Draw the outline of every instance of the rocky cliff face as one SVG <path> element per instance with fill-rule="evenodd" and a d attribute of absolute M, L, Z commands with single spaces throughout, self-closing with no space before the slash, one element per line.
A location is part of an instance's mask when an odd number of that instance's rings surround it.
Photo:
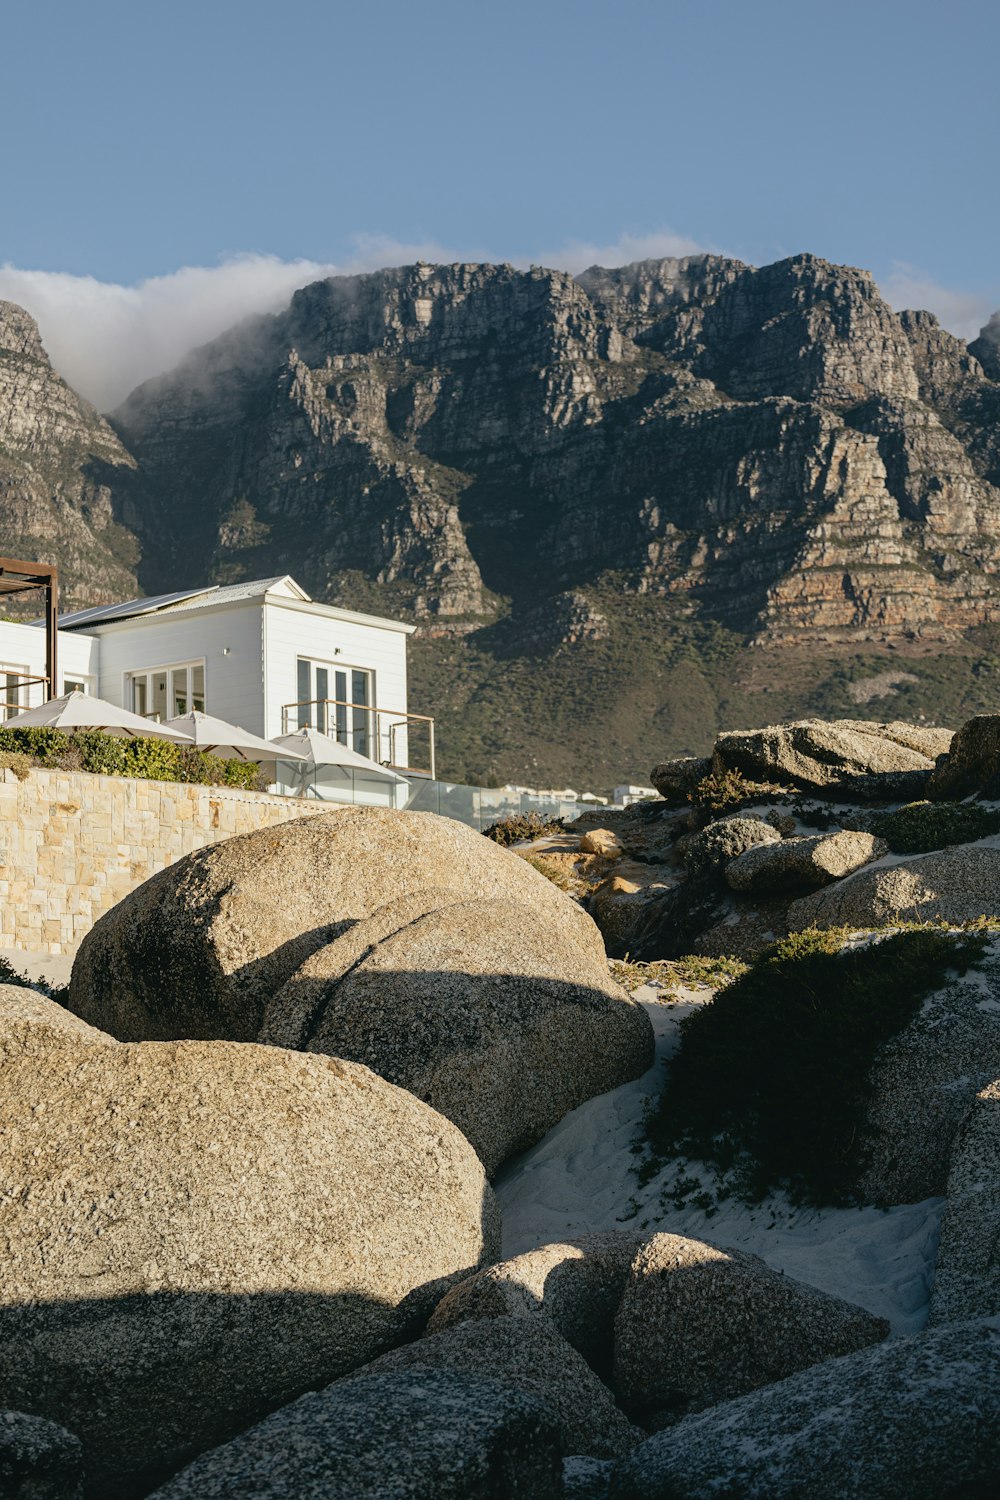
<path fill-rule="evenodd" d="M 297 292 L 285 313 L 249 321 L 134 393 L 111 419 L 120 474 L 139 461 L 142 491 L 111 485 L 111 515 L 129 519 L 145 550 L 140 579 L 148 590 L 292 571 L 316 597 L 385 612 L 410 611 L 423 622 L 413 664 L 424 707 L 444 714 L 461 752 L 455 775 L 527 775 L 533 753 L 562 780 L 583 764 L 643 767 L 639 730 L 656 721 L 660 752 L 696 748 L 724 712 L 759 719 L 760 665 L 769 652 L 966 652 L 971 633 L 1000 627 L 1000 367 L 993 324 L 971 348 L 942 330 L 928 313 L 893 313 L 867 273 L 802 255 L 759 270 L 722 257 L 702 256 L 569 274 L 501 265 L 416 266 L 321 282 Z M 631 722 L 601 761 L 558 752 L 567 734 L 553 690 L 564 683 L 595 744 L 600 714 Z M 781 703 L 780 712 L 848 708 L 839 701 Z M 510 760 L 492 758 L 491 738 L 512 747 Z M 705 665 L 729 660 L 726 683 Z M 756 684 L 733 700 L 735 677 Z"/>
<path fill-rule="evenodd" d="M 6 555 L 60 564 L 64 603 L 82 605 L 137 593 L 135 567 L 139 554 L 135 536 L 119 517 L 129 484 L 135 481 L 136 465 L 106 421 L 66 385 L 51 368 L 33 319 L 12 303 L 0 302 L 0 548 Z M 38 610 L 28 595 L 22 611 Z M 134 523 L 138 518 L 134 511 L 127 517 Z"/>
<path fill-rule="evenodd" d="M 486 622 L 510 599 L 515 611 L 588 586 L 610 569 L 639 594 L 677 595 L 686 605 L 763 640 L 879 641 L 899 636 L 945 638 L 1000 617 L 1000 495 L 994 485 L 992 410 L 1000 391 L 974 356 L 925 314 L 893 314 L 868 274 L 804 255 L 760 270 L 708 255 L 570 275 L 502 266 L 419 266 L 321 282 L 296 294 L 286 314 L 246 325 L 134 394 L 114 418 L 187 548 L 193 530 L 220 579 L 287 565 L 322 597 L 388 590 L 386 601 L 429 618 Z M 177 581 L 179 555 L 165 569 Z"/>

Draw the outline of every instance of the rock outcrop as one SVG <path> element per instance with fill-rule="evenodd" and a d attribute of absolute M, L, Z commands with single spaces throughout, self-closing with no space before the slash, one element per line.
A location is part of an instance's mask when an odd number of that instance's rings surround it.
<path fill-rule="evenodd" d="M 79 1440 L 54 1423 L 16 1411 L 0 1411 L 0 1492 L 6 1500 L 83 1500 L 83 1454 Z"/>
<path fill-rule="evenodd" d="M 550 1319 L 561 1334 L 602 1377 L 610 1378 L 613 1360 L 614 1321 L 635 1255 L 647 1238 L 643 1231 L 595 1233 L 563 1243 L 552 1243 L 493 1265 L 458 1283 L 438 1304 L 427 1326 L 431 1334 L 467 1321 L 502 1317 Z"/>
<path fill-rule="evenodd" d="M 500 1317 L 474 1320 L 438 1332 L 383 1355 L 359 1374 L 379 1374 L 402 1370 L 449 1370 L 459 1374 L 488 1378 L 537 1400 L 548 1416 L 559 1425 L 564 1452 L 602 1458 L 618 1457 L 630 1451 L 642 1437 L 615 1404 L 610 1392 L 575 1349 L 559 1334 L 553 1321 L 543 1318 Z"/>
<path fill-rule="evenodd" d="M 725 866 L 725 878 L 728 885 L 737 892 L 766 894 L 827 886 L 889 853 L 889 843 L 866 832 L 842 830 L 837 833 L 788 839 L 773 843 L 763 843 L 742 853 Z"/>
<path fill-rule="evenodd" d="M 562 1500 L 560 1429 L 537 1401 L 496 1381 L 425 1368 L 357 1377 L 309 1395 L 276 1412 L 223 1447 L 201 1457 L 150 1496 L 148 1500 L 206 1500 L 210 1497 L 254 1496 L 254 1500 L 300 1500 L 308 1494 L 339 1500 L 384 1500 L 389 1494 L 420 1500 Z"/>
<path fill-rule="evenodd" d="M 615 1386 L 626 1409 L 644 1418 L 672 1419 L 776 1382 L 796 1371 L 883 1340 L 889 1333 L 888 1323 L 862 1309 L 770 1269 L 758 1256 L 662 1232 L 644 1243 L 633 1261 L 615 1321 Z"/>
<path fill-rule="evenodd" d="M 329 814 L 298 820 L 198 850 L 144 883 L 99 920 L 83 942 L 73 966 L 69 1003 L 75 1013 L 123 1040 L 194 1038 L 256 1039 L 270 999 L 309 956 L 360 921 L 407 895 L 411 918 L 417 915 L 423 890 L 428 912 L 450 899 L 511 900 L 529 905 L 540 921 L 577 936 L 585 953 L 600 951 L 596 931 L 585 915 L 524 861 L 450 818 L 372 808 L 343 808 Z"/>
<path fill-rule="evenodd" d="M 1000 913 L 1000 848 L 970 844 L 862 870 L 793 903 L 788 910 L 789 929 L 796 931 L 811 927 L 826 928 L 840 926 L 871 928 L 898 921 L 943 921 L 960 923 Z"/>
<path fill-rule="evenodd" d="M 188 1457 L 237 1433 L 272 1407 L 370 1360 L 400 1337 L 441 1295 L 442 1282 L 497 1256 L 500 1217 L 480 1164 L 460 1132 L 427 1106 L 355 1064 L 256 1046 L 216 1043 L 88 1045 L 71 1040 L 4 1063 L 0 1126 L 3 1181 L 19 1185 L 0 1200 L 5 1266 L 0 1302 L 0 1403 L 65 1424 L 84 1444 L 89 1481 L 103 1498 L 139 1496 Z"/>
<path fill-rule="evenodd" d="M 946 1192 L 953 1141 L 978 1093 L 1000 1076 L 1000 965 L 995 947 L 977 971 L 944 987 L 925 1001 L 917 1015 L 877 1053 L 870 1078 L 870 1101 L 865 1128 L 865 1167 L 860 1184 L 863 1198 L 881 1205 L 917 1201 Z"/>
<path fill-rule="evenodd" d="M 813 791 L 849 790 L 857 797 L 867 791 L 886 800 L 904 800 L 910 795 L 918 795 L 935 766 L 937 756 L 948 752 L 952 731 L 900 723 L 881 724 L 850 720 L 824 721 L 812 720 L 749 731 L 730 731 L 717 736 L 712 763 L 717 774 L 735 769 L 754 781 L 780 783 Z"/>
<path fill-rule="evenodd" d="M 643 1073 L 653 1058 L 652 1030 L 646 1013 L 611 979 L 597 928 L 586 931 L 568 900 L 558 922 L 527 901 L 495 897 L 461 901 L 457 892 L 423 890 L 384 907 L 308 958 L 267 1005 L 258 1038 L 262 1042 L 359 1061 L 430 1104 L 463 1130 L 491 1176 L 508 1156 L 531 1145 L 575 1106 Z"/>
<path fill-rule="evenodd" d="M 753 1393 L 688 1418 L 644 1443 L 616 1467 L 608 1493 L 612 1500 L 710 1500 L 724 1493 L 746 1500 L 872 1500 L 938 1500 L 944 1496 L 989 1496 L 998 1478 L 997 1449 L 1000 1442 L 1000 1329 L 995 1322 L 957 1324 L 926 1334 L 889 1341 L 813 1367 Z"/>
<path fill-rule="evenodd" d="M 958 1130 L 952 1148 L 930 1313 L 931 1324 L 974 1318 L 1000 1316 L 1000 1121 L 1000 1082 L 993 1082 L 979 1093 Z"/>
<path fill-rule="evenodd" d="M 80 1014 L 103 1020 L 120 1038 L 218 1037 L 259 1042 L 358 1061 L 428 1102 L 459 1126 L 492 1173 L 514 1151 L 526 1148 L 576 1105 L 644 1072 L 652 1057 L 652 1030 L 646 1013 L 610 978 L 601 936 L 589 916 L 524 861 L 458 823 L 426 814 L 344 809 L 238 838 L 187 857 L 137 889 L 98 923 L 82 945 L 73 969 L 71 1003 Z"/>

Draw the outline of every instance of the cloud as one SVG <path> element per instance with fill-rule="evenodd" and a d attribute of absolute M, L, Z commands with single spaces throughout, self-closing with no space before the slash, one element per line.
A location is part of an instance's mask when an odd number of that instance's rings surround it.
<path fill-rule="evenodd" d="M 36 318 L 51 361 L 67 382 L 102 410 L 111 410 L 141 381 L 174 366 L 193 345 L 206 342 L 251 313 L 276 311 L 285 305 L 294 289 L 333 272 L 335 268 L 307 260 L 287 262 L 273 256 L 241 255 L 213 267 L 189 267 L 130 286 L 102 282 L 92 277 L 0 267 L 0 298 L 21 304 Z"/>
<path fill-rule="evenodd" d="M 611 268 L 649 259 L 681 258 L 706 252 L 706 247 L 692 239 L 667 229 L 643 235 L 622 234 L 614 243 L 602 245 L 578 240 L 568 241 L 560 248 L 533 257 L 535 263 L 576 273 L 595 265 Z"/>
<path fill-rule="evenodd" d="M 918 268 L 904 261 L 893 261 L 890 274 L 880 288 L 891 306 L 899 312 L 905 309 L 926 310 L 935 314 L 942 326 L 955 335 L 970 341 L 976 338 L 996 306 L 997 297 L 963 291 L 943 286 Z"/>
<path fill-rule="evenodd" d="M 9 264 L 0 267 L 0 298 L 20 304 L 36 318 L 51 362 L 68 383 L 103 411 L 113 410 L 140 382 L 174 367 L 192 347 L 209 341 L 248 315 L 279 311 L 297 288 L 324 277 L 417 262 L 484 261 L 502 259 L 481 248 L 455 249 L 430 240 L 408 243 L 377 235 L 357 235 L 350 255 L 338 265 L 303 259 L 287 261 L 271 255 L 242 254 L 208 267 L 190 266 L 128 286 L 65 273 L 21 269 Z M 517 265 L 536 263 L 575 272 L 595 263 L 613 266 L 640 259 L 698 253 L 697 243 L 670 230 L 639 236 L 623 234 L 615 243 L 603 246 L 573 240 L 557 250 L 514 260 Z"/>

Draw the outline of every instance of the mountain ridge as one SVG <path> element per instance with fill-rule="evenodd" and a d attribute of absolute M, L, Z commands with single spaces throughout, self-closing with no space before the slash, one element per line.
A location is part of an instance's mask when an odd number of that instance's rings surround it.
<path fill-rule="evenodd" d="M 919 687 L 888 690 L 917 700 L 946 658 L 966 707 L 987 691 L 994 628 L 1000 628 L 1000 363 L 991 325 L 968 347 L 925 313 L 893 313 L 868 273 L 805 254 L 759 269 L 717 256 L 696 256 L 569 273 L 483 264 L 405 267 L 318 282 L 296 292 L 284 312 L 247 320 L 132 393 L 108 421 L 132 466 L 110 496 L 115 519 L 134 537 L 139 580 L 148 590 L 292 571 L 316 598 L 415 617 L 414 706 L 438 714 L 450 774 L 467 779 L 546 779 L 643 776 L 650 755 L 703 747 L 725 714 L 801 711 L 845 696 L 845 661 L 866 680 L 886 675 L 877 658 L 905 653 Z M 622 729 L 607 739 L 609 715 Z"/>

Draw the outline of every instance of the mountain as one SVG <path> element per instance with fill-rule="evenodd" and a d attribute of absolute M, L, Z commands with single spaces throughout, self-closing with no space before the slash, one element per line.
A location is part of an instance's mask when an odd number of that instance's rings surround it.
<path fill-rule="evenodd" d="M 412 706 L 437 715 L 446 773 L 466 780 L 645 781 L 651 758 L 705 748 L 717 728 L 807 712 L 955 719 L 993 703 L 1000 658 L 1000 344 L 995 319 L 969 348 L 924 313 L 893 313 L 867 273 L 802 255 L 759 269 L 710 255 L 581 274 L 497 265 L 414 266 L 319 282 L 296 293 L 284 313 L 249 320 L 135 391 L 109 419 L 123 454 L 139 466 L 111 491 L 112 511 L 136 536 L 140 582 L 149 591 L 291 571 L 317 598 L 419 620 L 412 651 Z"/>
<path fill-rule="evenodd" d="M 33 319 L 17 305 L 0 301 L 0 549 L 8 556 L 59 563 L 65 582 L 63 601 L 78 607 L 137 592 L 136 566 L 140 553 L 133 527 L 123 523 L 119 513 L 122 506 L 134 526 L 139 516 L 127 510 L 130 487 L 135 485 L 137 465 L 106 421 L 62 381 L 51 367 Z M 27 595 L 22 612 L 38 612 L 38 601 Z"/>

